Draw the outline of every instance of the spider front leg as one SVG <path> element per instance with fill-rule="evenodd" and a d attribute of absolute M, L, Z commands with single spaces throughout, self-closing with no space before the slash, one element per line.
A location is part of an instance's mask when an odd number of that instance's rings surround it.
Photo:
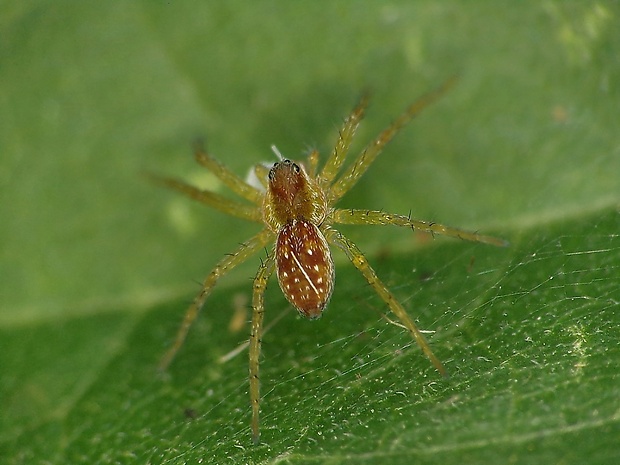
<path fill-rule="evenodd" d="M 164 370 L 167 368 L 182 345 L 191 326 L 197 317 L 207 297 L 220 278 L 226 274 L 236 266 L 244 262 L 252 255 L 265 246 L 272 239 L 273 235 L 270 230 L 265 229 L 243 244 L 233 253 L 227 256 L 220 261 L 207 277 L 203 283 L 200 291 L 186 312 L 180 328 L 173 344 L 164 355 L 159 364 L 159 369 Z"/>
<path fill-rule="evenodd" d="M 191 185 L 179 180 L 150 173 L 144 174 L 150 181 L 162 186 L 172 189 L 210 207 L 227 214 L 253 222 L 261 222 L 261 210 L 254 205 L 245 204 L 213 192 L 197 188 Z"/>
<path fill-rule="evenodd" d="M 324 186 L 329 186 L 337 175 L 348 153 L 352 139 L 363 117 L 369 101 L 369 96 L 364 94 L 357 105 L 349 116 L 345 120 L 342 127 L 339 131 L 339 138 L 332 152 L 324 165 L 319 177 L 320 184 Z"/>
<path fill-rule="evenodd" d="M 307 165 L 307 170 L 308 174 L 311 178 L 315 178 L 317 174 L 319 159 L 319 153 L 316 149 L 312 149 L 308 154 Z"/>
<path fill-rule="evenodd" d="M 260 439 L 259 422 L 260 400 L 259 359 L 262 339 L 264 312 L 264 295 L 268 280 L 274 270 L 274 260 L 273 255 L 268 255 L 266 259 L 261 265 L 257 274 L 254 280 L 253 289 L 253 309 L 250 338 L 249 359 L 249 370 L 250 392 L 252 411 L 252 421 L 251 425 L 252 429 L 253 442 L 257 445 Z"/>
<path fill-rule="evenodd" d="M 252 202 L 258 204 L 262 203 L 263 192 L 249 184 L 240 178 L 230 170 L 221 162 L 208 154 L 201 143 L 197 142 L 194 146 L 196 161 L 210 171 L 235 193 Z"/>
<path fill-rule="evenodd" d="M 401 129 L 421 112 L 425 108 L 445 94 L 456 82 L 457 78 L 453 76 L 437 88 L 427 93 L 408 106 L 403 113 L 394 120 L 393 123 L 377 136 L 371 143 L 366 146 L 358 156 L 356 160 L 342 172 L 340 176 L 332 185 L 330 191 L 330 197 L 334 202 L 339 199 L 354 186 L 384 148 Z"/>
<path fill-rule="evenodd" d="M 508 242 L 502 239 L 450 227 L 437 223 L 418 220 L 413 220 L 407 216 L 387 213 L 379 211 L 354 209 L 337 209 L 332 213 L 333 221 L 340 224 L 390 225 L 403 226 L 433 234 L 437 234 L 444 235 L 470 241 L 484 243 L 496 246 L 508 246 Z"/>
<path fill-rule="evenodd" d="M 446 371 L 439 359 L 433 353 L 428 343 L 413 321 L 402 306 L 396 299 L 386 286 L 377 276 L 375 272 L 369 264 L 363 254 L 356 245 L 339 232 L 333 229 L 328 229 L 325 233 L 328 242 L 335 245 L 344 251 L 347 256 L 354 266 L 358 269 L 375 291 L 389 307 L 391 311 L 395 314 L 409 331 L 418 345 L 440 373 L 445 377 Z"/>

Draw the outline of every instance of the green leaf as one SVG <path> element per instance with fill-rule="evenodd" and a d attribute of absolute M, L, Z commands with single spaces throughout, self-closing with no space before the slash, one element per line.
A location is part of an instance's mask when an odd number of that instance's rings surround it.
<path fill-rule="evenodd" d="M 191 463 L 210 456 L 215 464 L 232 459 L 234 463 L 257 462 L 286 456 L 285 463 L 406 462 L 440 463 L 487 462 L 510 456 L 517 462 L 611 463 L 618 458 L 617 437 L 620 427 L 617 329 L 620 294 L 617 284 L 620 249 L 618 212 L 613 210 L 523 233 L 508 250 L 446 241 L 412 254 L 386 255 L 376 267 L 423 327 L 437 329 L 430 342 L 452 375 L 442 380 L 404 331 L 377 316 L 385 307 L 350 266 L 338 267 L 338 287 L 325 317 L 314 323 L 294 316 L 292 310 L 265 335 L 262 363 L 263 445 L 251 447 L 246 354 L 221 364 L 217 361 L 246 338 L 247 328 L 238 334 L 226 330 L 236 295 L 248 296 L 250 284 L 216 292 L 165 380 L 158 379 L 154 366 L 174 331 L 183 302 L 168 303 L 136 318 L 120 312 L 3 331 L 2 365 L 13 384 L 3 383 L 3 444 L 26 463 L 41 457 L 55 457 L 55 463 L 146 461 L 153 463 Z M 287 305 L 274 284 L 267 297 L 269 321 L 286 309 Z M 38 341 L 45 341 L 45 350 L 35 350 Z"/>
<path fill-rule="evenodd" d="M 3 9 L 3 38 L 0 44 L 0 456 L 2 463 L 411 463 L 615 463 L 620 457 L 619 360 L 620 166 L 618 125 L 620 14 L 616 3 L 521 2 L 517 5 L 488 2 L 259 2 L 16 3 Z M 257 229 L 147 184 L 139 174 L 145 170 L 176 176 L 223 193 L 225 189 L 191 160 L 191 140 L 206 134 L 208 149 L 240 175 L 257 161 L 274 159 L 268 146 L 275 143 L 284 154 L 296 159 L 310 145 L 328 154 L 341 121 L 364 88 L 372 89 L 373 101 L 356 139 L 356 150 L 376 135 L 406 104 L 457 72 L 461 83 L 399 135 L 341 205 L 385 210 L 504 236 L 513 244 L 506 250 L 413 234 L 396 228 L 350 227 L 342 230 L 363 249 L 376 270 L 423 329 L 452 376 L 442 380 L 404 331 L 381 317 L 386 307 L 338 252 L 336 291 L 324 318 L 312 323 L 295 316 L 272 281 L 266 297 L 268 322 L 286 314 L 265 336 L 262 360 L 262 445 L 251 447 L 246 352 L 223 364 L 217 361 L 247 339 L 248 329 L 228 330 L 233 310 L 249 298 L 258 256 L 219 285 L 166 377 L 159 376 L 154 367 L 173 337 L 189 300 L 214 263 Z"/>

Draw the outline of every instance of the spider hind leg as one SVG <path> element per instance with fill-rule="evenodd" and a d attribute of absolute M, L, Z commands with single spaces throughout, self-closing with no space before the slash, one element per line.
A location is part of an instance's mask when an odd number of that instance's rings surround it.
<path fill-rule="evenodd" d="M 273 274 L 274 268 L 274 259 L 272 255 L 268 255 L 267 259 L 262 263 L 254 280 L 253 289 L 253 308 L 250 338 L 249 357 L 249 371 L 250 393 L 252 412 L 252 423 L 251 421 L 252 435 L 254 444 L 258 444 L 260 439 L 259 421 L 260 405 L 260 390 L 259 367 L 259 360 L 262 340 L 264 312 L 264 294 L 269 278 Z"/>
<path fill-rule="evenodd" d="M 158 366 L 161 371 L 165 370 L 170 364 L 178 351 L 182 347 L 190 328 L 197 317 L 207 298 L 210 294 L 213 288 L 221 278 L 238 265 L 244 262 L 252 255 L 265 246 L 269 241 L 273 234 L 268 230 L 264 229 L 248 241 L 244 243 L 233 253 L 224 257 L 220 261 L 203 282 L 201 290 L 187 310 L 174 341 L 172 345 L 163 356 Z"/>
<path fill-rule="evenodd" d="M 357 246 L 343 235 L 334 229 L 329 229 L 326 234 L 327 240 L 338 247 L 343 250 L 351 262 L 360 272 L 375 291 L 388 306 L 393 313 L 397 316 L 403 325 L 407 328 L 418 345 L 430 360 L 440 374 L 447 377 L 447 373 L 440 360 L 435 356 L 426 340 L 421 332 L 402 306 L 388 288 L 377 276 L 375 272 L 368 262 L 363 254 Z"/>

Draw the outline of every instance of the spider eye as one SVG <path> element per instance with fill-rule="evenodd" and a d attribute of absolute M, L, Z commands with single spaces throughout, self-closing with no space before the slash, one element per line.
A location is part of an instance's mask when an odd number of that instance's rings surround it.
<path fill-rule="evenodd" d="M 273 180 L 273 179 L 275 176 L 275 168 L 277 167 L 277 163 L 275 163 L 273 167 L 269 170 L 268 176 L 269 180 Z"/>
<path fill-rule="evenodd" d="M 300 166 L 294 163 L 292 165 L 295 172 L 298 173 L 300 172 Z"/>

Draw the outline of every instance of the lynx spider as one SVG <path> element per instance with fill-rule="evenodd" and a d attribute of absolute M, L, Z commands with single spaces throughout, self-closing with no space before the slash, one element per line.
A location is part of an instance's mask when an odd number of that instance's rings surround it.
<path fill-rule="evenodd" d="M 499 246 L 507 245 L 503 240 L 401 215 L 362 209 L 338 209 L 333 206 L 353 187 L 396 133 L 423 109 L 444 94 L 455 83 L 454 77 L 436 89 L 424 95 L 406 108 L 398 118 L 365 147 L 351 165 L 343 167 L 351 141 L 369 102 L 365 95 L 344 122 L 335 146 L 322 168 L 318 169 L 319 155 L 317 151 L 310 152 L 306 165 L 282 158 L 269 169 L 260 164 L 253 168 L 264 189 L 255 187 L 240 178 L 199 146 L 195 150 L 196 161 L 209 170 L 229 188 L 247 202 L 235 201 L 210 191 L 202 190 L 175 179 L 150 175 L 154 181 L 224 213 L 253 222 L 262 223 L 264 228 L 235 251 L 221 259 L 203 282 L 201 290 L 188 308 L 174 342 L 160 362 L 160 369 L 166 369 L 182 345 L 191 326 L 212 290 L 220 278 L 275 240 L 275 248 L 261 263 L 253 283 L 252 317 L 249 350 L 249 377 L 252 414 L 251 426 L 254 443 L 259 443 L 259 360 L 264 312 L 264 293 L 269 278 L 275 270 L 281 290 L 289 302 L 305 317 L 317 319 L 328 304 L 334 285 L 334 266 L 329 248 L 330 244 L 342 250 L 371 286 L 411 334 L 415 341 L 441 374 L 446 371 L 409 315 L 386 286 L 377 276 L 358 247 L 334 228 L 333 224 L 392 225 Z"/>

